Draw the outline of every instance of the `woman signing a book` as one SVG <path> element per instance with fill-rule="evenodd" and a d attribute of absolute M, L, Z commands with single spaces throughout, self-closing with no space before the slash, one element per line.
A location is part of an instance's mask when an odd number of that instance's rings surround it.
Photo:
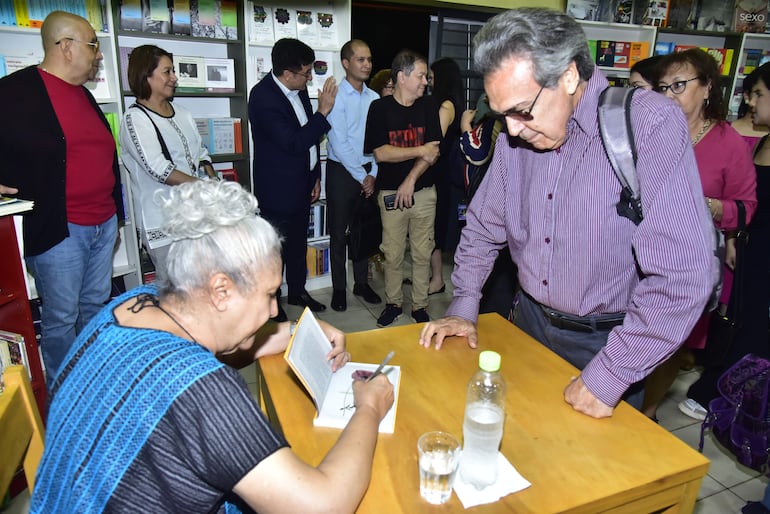
<path fill-rule="evenodd" d="M 210 161 L 209 151 L 203 143 L 194 118 L 190 112 L 182 106 L 172 103 L 177 84 L 172 54 L 154 45 L 143 45 L 132 49 L 128 61 L 127 77 L 130 88 L 137 101 L 127 109 L 123 117 L 120 129 L 121 156 L 124 164 L 130 173 L 134 207 L 143 246 L 148 252 L 156 270 L 156 279 L 162 279 L 165 273 L 166 261 L 170 240 L 159 227 L 162 222 L 162 213 L 155 200 L 155 192 L 167 190 L 172 186 L 187 182 L 217 177 Z"/>
<path fill-rule="evenodd" d="M 301 461 L 269 423 L 237 370 L 221 362 L 247 361 L 284 351 L 289 341 L 290 323 L 266 323 L 277 312 L 276 291 L 281 283 L 280 239 L 273 227 L 256 214 L 256 198 L 234 182 L 198 181 L 173 187 L 159 198 L 166 220 L 161 229 L 172 239 L 168 255 L 168 278 L 160 287 L 141 286 L 116 298 L 101 311 L 75 341 L 53 386 L 48 418 L 46 444 L 32 500 L 31 512 L 87 512 L 120 511 L 175 512 L 227 512 L 244 505 L 256 511 L 318 512 L 354 512 L 368 486 L 379 423 L 394 402 L 393 388 L 386 376 L 353 383 L 356 411 L 333 448 L 316 468 Z M 319 322 L 330 342 L 328 356 L 335 370 L 349 361 L 344 334 L 328 324 Z"/>

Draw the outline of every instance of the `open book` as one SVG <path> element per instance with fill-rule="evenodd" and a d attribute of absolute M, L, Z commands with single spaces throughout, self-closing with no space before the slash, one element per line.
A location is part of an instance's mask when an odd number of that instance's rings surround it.
<path fill-rule="evenodd" d="M 314 426 L 344 428 L 355 411 L 352 385 L 353 381 L 352 374 L 358 370 L 373 372 L 379 365 L 373 364 L 350 362 L 335 372 L 331 371 L 331 362 L 325 359 L 331 348 L 330 343 L 310 310 L 306 308 L 300 318 L 290 342 L 284 354 L 284 358 L 309 393 L 316 406 L 317 414 L 314 420 Z M 395 426 L 396 410 L 398 402 L 401 372 L 400 367 L 387 365 L 382 371 L 394 385 L 394 403 L 379 425 L 379 433 L 393 433 Z"/>

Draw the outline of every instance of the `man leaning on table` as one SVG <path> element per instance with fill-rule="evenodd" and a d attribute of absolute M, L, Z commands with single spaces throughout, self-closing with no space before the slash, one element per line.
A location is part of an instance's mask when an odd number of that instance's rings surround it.
<path fill-rule="evenodd" d="M 522 289 L 515 301 L 514 317 L 516 325 L 583 371 L 575 378 L 566 377 L 565 399 L 576 410 L 597 418 L 610 416 L 625 393 L 630 403 L 640 403 L 640 381 L 680 345 L 702 313 L 718 274 L 713 228 L 704 201 L 687 126 L 676 104 L 653 92 L 637 91 L 631 109 L 637 152 L 644 218 L 638 226 L 616 212 L 621 187 L 602 146 L 597 119 L 598 97 L 609 83 L 593 63 L 582 28 L 568 15 L 540 8 L 521 8 L 492 17 L 474 39 L 475 66 L 483 75 L 491 109 L 503 115 L 511 138 L 501 134 L 490 169 L 469 207 L 466 226 L 455 256 L 454 299 L 443 318 L 425 325 L 419 342 L 429 348 L 433 338 L 437 349 L 448 335 L 467 336 L 469 347 L 477 347 L 476 324 L 481 289 L 499 250 L 508 244 Z"/>

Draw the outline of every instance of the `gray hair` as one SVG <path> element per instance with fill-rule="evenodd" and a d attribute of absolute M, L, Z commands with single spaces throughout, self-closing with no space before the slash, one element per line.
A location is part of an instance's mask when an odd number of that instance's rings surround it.
<path fill-rule="evenodd" d="M 428 61 L 424 56 L 418 52 L 407 49 L 402 49 L 394 58 L 391 65 L 391 73 L 394 85 L 397 81 L 398 72 L 402 72 L 407 76 L 411 76 L 412 71 L 414 71 L 416 63 L 420 62 L 424 62 L 427 67 Z"/>
<path fill-rule="evenodd" d="M 532 63 L 535 81 L 541 86 L 548 88 L 554 87 L 571 62 L 575 61 L 581 80 L 589 80 L 595 67 L 588 47 L 585 34 L 580 26 L 572 17 L 554 10 L 539 8 L 520 8 L 504 12 L 491 18 L 474 37 L 474 69 L 485 76 L 496 71 L 504 60 L 513 56 L 527 59 Z"/>
<path fill-rule="evenodd" d="M 280 237 L 270 223 L 257 215 L 257 202 L 253 195 L 234 182 L 195 181 L 174 186 L 157 198 L 165 218 L 162 230 L 172 241 L 167 260 L 167 276 L 159 285 L 160 297 L 169 295 L 188 298 L 196 291 L 205 287 L 211 276 L 218 272 L 222 272 L 231 278 L 238 289 L 245 292 L 252 291 L 256 286 L 254 278 L 257 273 L 271 266 L 281 266 Z"/>

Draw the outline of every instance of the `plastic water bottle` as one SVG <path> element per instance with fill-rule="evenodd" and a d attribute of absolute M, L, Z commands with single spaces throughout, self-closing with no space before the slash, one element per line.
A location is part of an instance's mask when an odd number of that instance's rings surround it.
<path fill-rule="evenodd" d="M 503 431 L 506 385 L 500 373 L 501 356 L 496 352 L 484 350 L 479 356 L 479 369 L 473 376 L 468 384 L 463 429 L 464 442 L 460 470 L 462 480 L 478 489 L 482 489 L 496 482 L 498 453 Z"/>

